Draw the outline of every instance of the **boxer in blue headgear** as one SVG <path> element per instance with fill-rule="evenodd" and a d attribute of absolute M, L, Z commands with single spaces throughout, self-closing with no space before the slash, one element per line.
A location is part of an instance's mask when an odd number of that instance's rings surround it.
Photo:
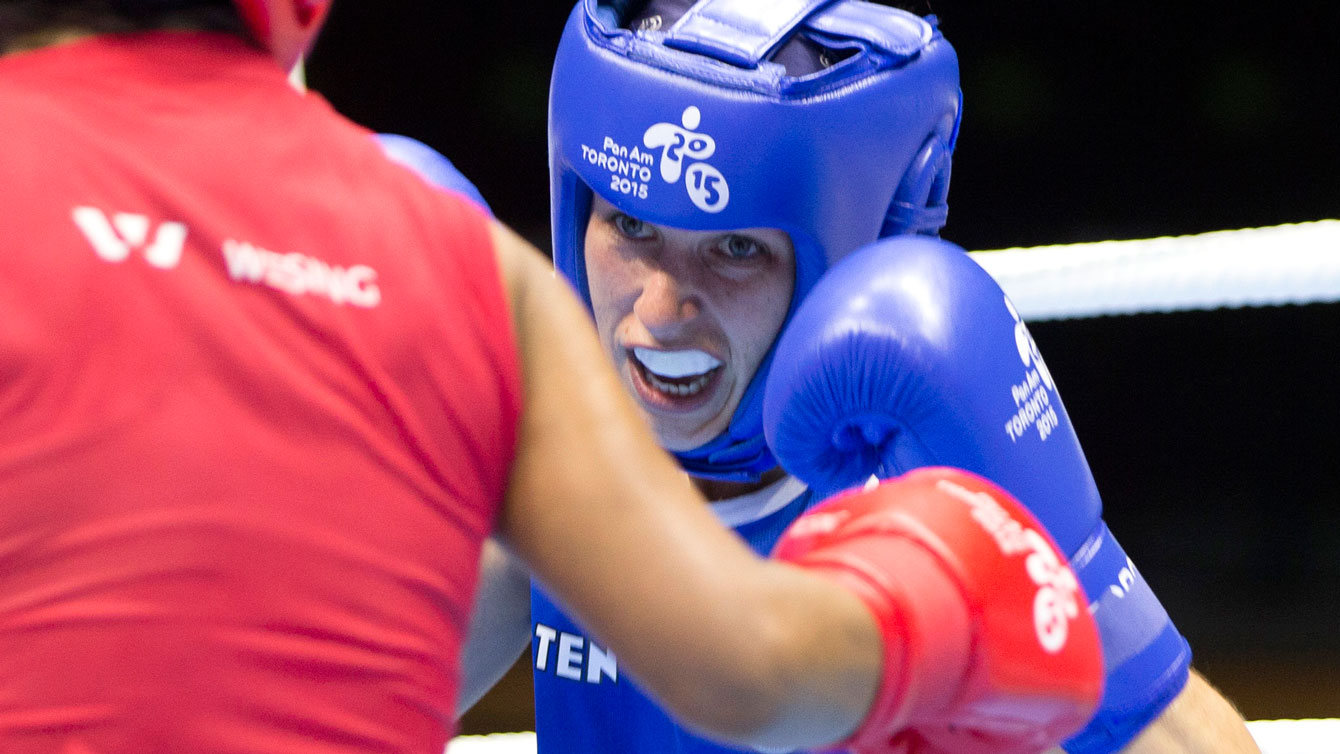
<path fill-rule="evenodd" d="M 555 264 L 590 302 L 583 250 L 593 194 L 632 218 L 666 227 L 698 231 L 772 227 L 787 233 L 795 249 L 794 302 L 800 300 L 830 264 L 863 244 L 893 233 L 936 233 L 944 223 L 952 152 L 960 111 L 957 60 L 931 20 L 866 2 L 701 2 L 697 4 L 657 0 L 622 27 L 610 23 L 618 8 L 583 0 L 570 17 L 555 62 L 550 102 L 551 190 Z M 751 482 L 776 465 L 764 443 L 761 426 L 761 385 L 768 367 L 766 356 L 743 393 L 726 432 L 700 447 L 675 449 L 684 468 L 698 476 Z"/>
<path fill-rule="evenodd" d="M 765 438 L 764 392 L 774 371 L 793 384 L 793 363 L 772 365 L 779 333 L 822 333 L 826 322 L 792 321 L 820 300 L 882 295 L 850 284 L 849 294 L 818 284 L 828 271 L 880 282 L 878 266 L 852 274 L 851 264 L 882 263 L 879 255 L 853 253 L 879 239 L 912 269 L 896 279 L 920 317 L 905 319 L 907 342 L 934 341 L 936 316 L 980 309 L 1001 315 L 1000 302 L 931 278 L 966 274 L 940 254 L 921 253 L 945 222 L 950 163 L 961 111 L 956 59 L 933 20 L 857 0 L 807 2 L 651 0 L 642 7 L 582 0 L 571 14 L 556 57 L 551 94 L 550 147 L 555 265 L 592 308 L 601 342 L 660 437 L 711 500 L 718 516 L 761 553 L 769 550 L 782 530 L 816 500 L 816 493 L 783 472 Z M 1189 650 L 1158 601 L 1102 523 L 1097 490 L 1057 398 L 1054 449 L 1059 459 L 1019 497 L 1084 561 L 1090 597 L 1104 596 L 1103 639 L 1113 667 L 1103 712 L 1067 746 L 1073 754 L 1105 754 L 1123 749 L 1187 687 L 1222 702 L 1199 678 L 1188 687 Z M 725 752 L 681 728 L 620 673 L 616 659 L 536 587 L 532 601 L 537 731 L 542 752 Z M 856 355 L 834 368 L 865 381 L 865 390 L 903 405 L 935 406 L 937 411 L 892 419 L 932 444 L 922 458 L 942 453 L 987 476 L 1028 472 L 995 448 L 997 419 L 971 413 L 973 385 L 956 385 L 959 397 L 906 389 L 958 371 L 1010 376 L 1020 360 L 982 359 L 974 345 L 945 354 L 940 364 L 924 359 L 877 367 Z M 1207 752 L 1230 737 L 1166 734 L 1185 725 L 1185 713 L 1129 752 Z M 872 426 L 871 438 L 843 446 L 879 443 L 879 422 L 839 415 L 853 427 Z M 784 470 L 807 480 L 816 463 L 792 463 Z M 847 405 L 824 395 L 789 406 Z M 506 601 L 483 598 L 476 619 Z M 958 445 L 948 449 L 935 443 L 949 434 Z M 475 632 L 501 642 L 502 631 Z M 463 700 L 479 692 L 468 680 Z"/>
<path fill-rule="evenodd" d="M 613 4 L 582 0 L 571 14 L 555 59 L 550 102 L 551 196 L 555 265 L 593 309 L 601 342 L 660 437 L 715 505 L 716 514 L 761 553 L 769 551 L 787 525 L 817 500 L 802 484 L 782 473 L 763 439 L 762 399 L 774 341 L 797 305 L 834 262 L 884 235 L 937 232 L 944 225 L 952 148 L 957 135 L 961 102 L 956 55 L 931 19 L 867 2 L 677 1 Z M 537 735 L 543 752 L 729 752 L 681 727 L 619 671 L 615 660 L 538 587 L 532 597 Z"/>

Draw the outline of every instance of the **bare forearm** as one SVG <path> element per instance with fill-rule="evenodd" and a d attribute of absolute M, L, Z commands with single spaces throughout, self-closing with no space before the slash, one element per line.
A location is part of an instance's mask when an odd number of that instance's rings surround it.
<path fill-rule="evenodd" d="M 773 564 L 765 576 L 771 585 L 761 590 L 768 606 L 741 612 L 765 617 L 750 628 L 730 632 L 736 661 L 715 669 L 719 677 L 706 684 L 696 681 L 682 688 L 672 703 L 681 713 L 736 743 L 752 747 L 818 748 L 848 737 L 865 716 L 875 695 L 881 670 L 882 640 L 870 612 L 851 593 L 802 570 Z M 740 699 L 747 696 L 758 702 L 747 714 L 741 714 Z"/>
<path fill-rule="evenodd" d="M 1242 717 L 1232 705 L 1200 675 L 1193 670 L 1185 688 L 1167 709 L 1129 745 L 1123 750 L 1122 754 L 1260 754 L 1260 750 L 1248 730 Z"/>
<path fill-rule="evenodd" d="M 1121 754 L 1261 754 L 1243 719 L 1236 709 L 1201 676 L 1193 670 L 1186 686 L 1169 707 L 1135 739 L 1128 746 L 1121 750 Z M 1061 747 L 1046 750 L 1045 754 L 1067 754 Z"/>

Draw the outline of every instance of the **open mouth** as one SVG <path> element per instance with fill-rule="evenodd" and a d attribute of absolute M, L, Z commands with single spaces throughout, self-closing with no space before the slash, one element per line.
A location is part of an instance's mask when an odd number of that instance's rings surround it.
<path fill-rule="evenodd" d="M 708 354 L 697 349 L 677 350 L 658 350 L 636 347 L 630 350 L 630 360 L 636 372 L 646 386 L 667 397 L 677 399 L 691 398 L 702 393 L 705 389 L 721 371 L 722 362 Z"/>

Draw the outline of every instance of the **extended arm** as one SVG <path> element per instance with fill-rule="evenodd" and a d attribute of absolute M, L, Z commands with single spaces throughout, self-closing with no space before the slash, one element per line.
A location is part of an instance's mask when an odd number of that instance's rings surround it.
<path fill-rule="evenodd" d="M 1186 685 L 1169 707 L 1123 750 L 1121 754 L 1260 754 L 1260 750 L 1246 726 L 1240 712 L 1198 673 L 1193 670 Z"/>
<path fill-rule="evenodd" d="M 1186 685 L 1170 705 L 1132 741 L 1121 750 L 1121 754 L 1260 754 L 1261 750 L 1247 728 L 1241 714 L 1197 672 L 1193 670 Z M 1060 747 L 1049 750 L 1046 754 L 1067 754 Z"/>

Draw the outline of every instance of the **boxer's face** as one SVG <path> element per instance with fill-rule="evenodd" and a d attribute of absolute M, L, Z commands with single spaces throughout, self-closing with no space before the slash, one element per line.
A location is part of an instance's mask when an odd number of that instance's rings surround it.
<path fill-rule="evenodd" d="M 773 228 L 700 232 L 653 225 L 626 215 L 596 196 L 587 228 L 585 254 L 588 281 L 598 333 L 625 386 L 649 418 L 663 448 L 685 451 L 700 446 L 724 431 L 754 373 L 778 333 L 791 300 L 795 276 L 794 249 L 787 233 Z"/>

